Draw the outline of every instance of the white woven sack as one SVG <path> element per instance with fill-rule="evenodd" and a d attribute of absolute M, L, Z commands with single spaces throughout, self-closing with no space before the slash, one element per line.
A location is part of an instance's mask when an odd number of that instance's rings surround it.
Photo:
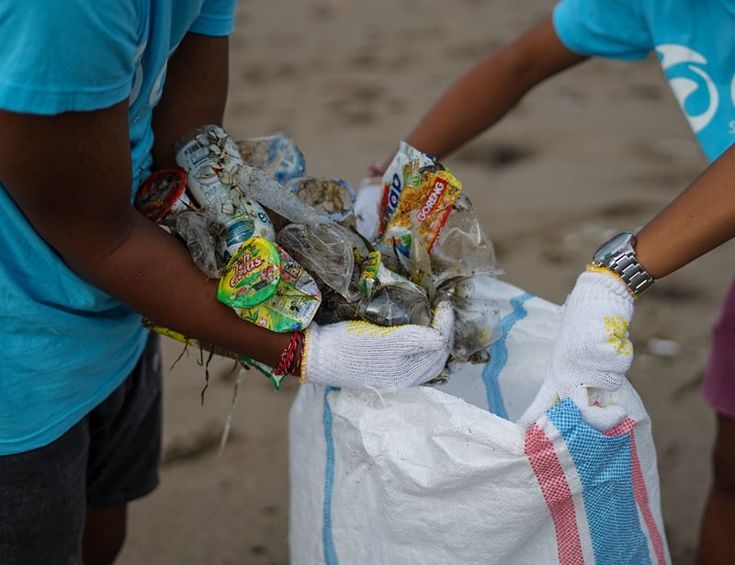
<path fill-rule="evenodd" d="M 519 564 L 641 564 L 670 562 L 661 516 L 656 459 L 648 415 L 632 386 L 626 381 L 621 391 L 600 400 L 626 406 L 630 418 L 605 435 L 586 426 L 572 402 L 561 401 L 527 431 L 513 422 L 529 404 L 541 382 L 550 347 L 560 322 L 560 308 L 499 281 L 496 295 L 501 310 L 500 339 L 490 348 L 491 360 L 487 366 L 463 365 L 444 386 L 416 388 L 389 395 L 336 390 L 308 384 L 301 387 L 290 416 L 290 464 L 291 486 L 290 541 L 291 561 L 294 565 Z"/>

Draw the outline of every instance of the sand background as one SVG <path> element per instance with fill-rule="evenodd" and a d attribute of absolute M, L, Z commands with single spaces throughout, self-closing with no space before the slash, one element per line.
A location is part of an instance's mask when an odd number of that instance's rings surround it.
<path fill-rule="evenodd" d="M 630 64 L 595 59 L 538 87 L 498 126 L 446 160 L 464 184 L 496 246 L 505 280 L 553 301 L 562 302 L 589 255 L 607 234 L 641 225 L 691 181 L 705 163 L 654 59 Z M 283 129 L 292 135 L 304 152 L 310 174 L 336 176 L 357 183 L 369 163 L 385 157 L 452 80 L 490 51 L 542 18 L 554 4 L 552 0 L 455 0 L 451 2 L 436 0 L 241 0 L 236 31 L 232 39 L 230 98 L 225 125 L 238 137 L 259 136 Z M 228 363 L 214 363 L 204 406 L 199 405 L 204 373 L 194 357 L 182 360 L 166 377 L 164 457 L 159 490 L 131 506 L 129 537 L 119 564 L 287 564 L 287 414 L 298 385 L 289 382 L 279 394 L 255 374 L 243 384 L 231 438 L 222 457 L 216 451 L 234 387 Z M 733 270 L 735 247 L 731 242 L 655 286 L 638 305 L 632 329 L 637 354 L 629 377 L 641 394 L 652 417 L 659 458 L 664 516 L 675 564 L 691 563 L 710 470 L 709 453 L 715 423 L 699 392 L 711 326 Z M 672 356 L 653 353 L 651 339 L 674 340 L 679 346 Z M 170 342 L 164 347 L 167 366 L 177 357 L 180 348 Z"/>

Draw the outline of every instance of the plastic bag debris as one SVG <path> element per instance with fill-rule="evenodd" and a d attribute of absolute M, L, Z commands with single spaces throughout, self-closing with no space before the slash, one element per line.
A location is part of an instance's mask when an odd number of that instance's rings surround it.
<path fill-rule="evenodd" d="M 251 166 L 262 170 L 278 182 L 285 183 L 293 179 L 304 176 L 306 169 L 303 155 L 292 139 L 285 133 L 279 132 L 269 136 L 251 138 L 243 140 L 237 142 L 240 153 L 245 163 Z"/>

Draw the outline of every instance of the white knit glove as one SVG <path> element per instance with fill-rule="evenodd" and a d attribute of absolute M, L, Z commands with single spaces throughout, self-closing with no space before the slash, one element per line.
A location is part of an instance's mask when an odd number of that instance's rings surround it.
<path fill-rule="evenodd" d="M 454 326 L 454 314 L 450 303 L 444 302 L 436 307 L 431 327 L 409 325 L 383 327 L 362 321 L 349 321 L 321 326 L 313 324 L 306 330 L 302 362 L 302 380 L 331 386 L 358 389 L 370 389 L 389 392 L 425 383 L 439 375 L 447 362 Z"/>
<path fill-rule="evenodd" d="M 553 345 L 550 362 L 547 367 L 544 381 L 534 400 L 518 422 L 525 426 L 531 425 L 559 399 L 569 398 L 579 407 L 586 422 L 597 430 L 605 430 L 621 422 L 627 416 L 623 407 L 616 405 L 601 407 L 590 404 L 589 389 L 615 391 L 621 387 L 623 378 L 633 359 L 633 348 L 627 331 L 633 312 L 633 299 L 624 284 L 613 274 L 600 271 L 589 271 L 580 275 L 566 302 L 561 329 Z"/>

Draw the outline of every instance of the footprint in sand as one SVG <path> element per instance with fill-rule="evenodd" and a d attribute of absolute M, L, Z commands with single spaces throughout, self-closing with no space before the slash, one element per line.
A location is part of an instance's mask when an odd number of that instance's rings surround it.
<path fill-rule="evenodd" d="M 492 170 L 502 169 L 516 165 L 531 158 L 536 155 L 536 150 L 530 147 L 510 142 L 493 142 L 491 143 L 475 143 L 471 144 L 457 154 L 456 158 L 461 162 L 486 168 Z"/>

